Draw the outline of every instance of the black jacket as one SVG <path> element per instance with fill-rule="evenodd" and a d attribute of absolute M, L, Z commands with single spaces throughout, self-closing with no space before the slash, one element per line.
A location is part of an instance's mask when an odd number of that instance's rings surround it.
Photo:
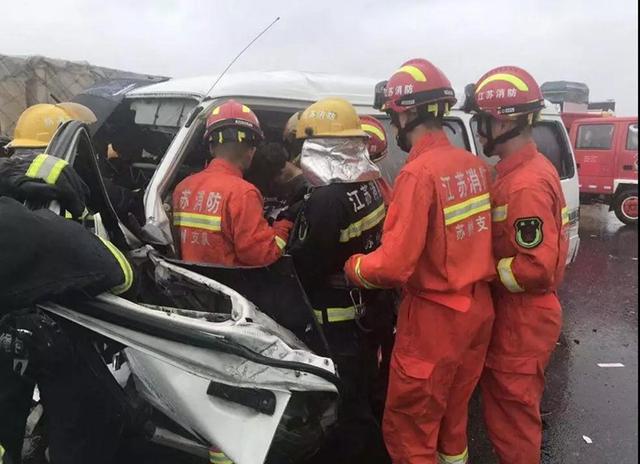
<path fill-rule="evenodd" d="M 361 182 L 359 183 L 338 183 L 312 189 L 299 216 L 291 236 L 289 252 L 293 257 L 297 272 L 307 292 L 311 295 L 317 291 L 333 285 L 329 282 L 333 276 L 342 276 L 344 261 L 353 254 L 370 252 L 379 246 L 385 214 L 385 209 L 381 193 L 375 182 Z"/>
<path fill-rule="evenodd" d="M 133 271 L 113 245 L 105 243 L 78 223 L 63 218 L 47 210 L 32 211 L 11 198 L 0 196 L 0 216 L 2 223 L 0 230 L 0 316 L 14 309 L 71 292 L 80 292 L 92 295 L 122 286 L 128 281 L 129 287 L 133 278 Z"/>

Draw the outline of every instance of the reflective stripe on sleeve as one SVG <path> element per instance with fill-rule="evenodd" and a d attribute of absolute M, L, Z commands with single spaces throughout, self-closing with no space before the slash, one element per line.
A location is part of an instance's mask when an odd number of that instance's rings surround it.
<path fill-rule="evenodd" d="M 221 231 L 221 216 L 214 216 L 205 214 L 184 212 L 174 212 L 173 225 L 181 227 L 188 227 L 202 229 L 217 232 Z"/>
<path fill-rule="evenodd" d="M 500 279 L 502 283 L 509 291 L 513 293 L 518 293 L 523 292 L 526 290 L 519 285 L 512 270 L 512 263 L 515 257 L 502 258 L 504 259 L 499 260 L 497 267 L 498 272 Z"/>
<path fill-rule="evenodd" d="M 373 284 L 364 278 L 361 272 L 361 257 L 358 257 L 356 261 L 355 270 L 356 275 L 364 287 L 368 289 L 374 289 L 383 288 Z"/>
<path fill-rule="evenodd" d="M 130 264 L 122 252 L 114 245 L 109 241 L 97 236 L 105 245 L 112 254 L 118 263 L 123 273 L 124 279 L 123 284 L 114 287 L 110 290 L 113 294 L 118 295 L 129 290 L 133 283 L 133 271 Z"/>
<path fill-rule="evenodd" d="M 27 177 L 43 179 L 47 184 L 54 185 L 57 181 L 62 171 L 68 164 L 66 161 L 46 154 L 39 154 L 31 163 L 26 173 Z"/>
<path fill-rule="evenodd" d="M 374 227 L 384 220 L 386 212 L 384 204 L 379 206 L 379 207 L 358 221 L 351 224 L 346 228 L 341 230 L 339 240 L 342 244 L 352 239 L 360 236 L 364 232 Z"/>
<path fill-rule="evenodd" d="M 277 235 L 275 235 L 275 241 L 277 245 L 280 250 L 284 250 L 286 246 L 286 241 Z"/>
<path fill-rule="evenodd" d="M 495 222 L 501 222 L 506 221 L 507 217 L 508 207 L 508 205 L 504 205 L 500 206 L 497 206 L 492 209 L 492 221 Z"/>
<path fill-rule="evenodd" d="M 438 464 L 467 464 L 468 460 L 468 448 L 466 448 L 462 454 L 456 455 L 448 455 L 438 452 Z"/>
<path fill-rule="evenodd" d="M 569 223 L 569 214 L 567 206 L 563 207 L 561 211 L 562 223 L 563 226 Z"/>
<path fill-rule="evenodd" d="M 477 214 L 487 211 L 491 209 L 490 198 L 490 193 L 486 193 L 468 199 L 464 201 L 447 207 L 443 209 L 446 226 L 459 222 Z"/>

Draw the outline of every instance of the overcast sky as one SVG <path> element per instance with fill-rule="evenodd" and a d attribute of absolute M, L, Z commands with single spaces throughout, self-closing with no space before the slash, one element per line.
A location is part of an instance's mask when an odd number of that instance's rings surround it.
<path fill-rule="evenodd" d="M 618 115 L 638 115 L 638 0 L 385 0 L 76 0 L 37 1 L 31 0 L 0 0 L 2 19 L 0 26 L 0 53 L 12 55 L 38 54 L 56 58 L 88 61 L 92 64 L 139 72 L 184 77 L 218 72 L 265 26 L 278 15 L 282 19 L 242 56 L 232 69 L 236 71 L 289 69 L 357 74 L 385 79 L 405 60 L 416 57 L 427 58 L 439 66 L 458 88 L 478 78 L 491 67 L 507 64 L 518 65 L 530 71 L 540 83 L 549 80 L 571 80 L 584 82 L 590 87 L 591 100 L 616 99 Z"/>

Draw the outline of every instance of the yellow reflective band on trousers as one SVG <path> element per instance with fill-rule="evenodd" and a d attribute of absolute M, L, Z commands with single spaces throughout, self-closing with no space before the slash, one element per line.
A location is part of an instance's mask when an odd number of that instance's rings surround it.
<path fill-rule="evenodd" d="M 467 464 L 468 460 L 468 447 L 464 452 L 458 455 L 448 455 L 438 452 L 438 464 Z"/>
<path fill-rule="evenodd" d="M 133 283 L 133 271 L 130 264 L 122 252 L 114 245 L 110 242 L 98 236 L 98 237 L 105 245 L 113 255 L 119 264 L 124 276 L 124 282 L 120 285 L 115 287 L 110 290 L 113 294 L 118 295 L 127 291 Z"/>
<path fill-rule="evenodd" d="M 217 232 L 221 231 L 221 216 L 214 216 L 205 214 L 184 212 L 174 212 L 173 224 L 176 226 L 196 228 Z"/>
<path fill-rule="evenodd" d="M 443 209 L 445 220 L 445 225 L 450 225 L 466 219 L 472 216 L 491 209 L 490 198 L 490 193 L 486 193 L 468 199 L 462 202 L 450 206 Z"/>
<path fill-rule="evenodd" d="M 352 239 L 360 236 L 364 232 L 374 227 L 384 220 L 386 212 L 384 204 L 379 206 L 379 207 L 358 221 L 351 224 L 345 229 L 341 229 L 339 241 L 345 243 Z"/>
<path fill-rule="evenodd" d="M 315 315 L 319 323 L 322 324 L 325 322 L 331 323 L 348 321 L 355 320 L 356 318 L 357 311 L 355 306 L 351 306 L 347 307 L 330 307 L 325 310 L 314 310 Z M 323 315 L 326 311 L 328 321 L 325 321 Z"/>
<path fill-rule="evenodd" d="M 284 250 L 286 246 L 286 241 L 277 235 L 274 238 L 277 245 L 280 250 Z"/>
<path fill-rule="evenodd" d="M 509 291 L 513 293 L 518 293 L 526 291 L 522 286 L 520 286 L 515 277 L 512 270 L 512 263 L 515 257 L 502 258 L 504 259 L 499 260 L 497 268 L 500 279 L 502 283 Z"/>
<path fill-rule="evenodd" d="M 507 217 L 508 209 L 508 205 L 504 205 L 500 206 L 497 206 L 492 209 L 492 221 L 495 222 L 501 222 L 506 221 Z"/>
<path fill-rule="evenodd" d="M 568 209 L 567 207 L 563 207 L 561 212 L 562 220 L 562 224 L 563 226 L 569 223 L 569 214 Z"/>
<path fill-rule="evenodd" d="M 54 185 L 57 181 L 62 171 L 68 164 L 66 161 L 46 154 L 39 154 L 31 163 L 26 173 L 27 177 L 43 179 L 47 184 Z"/>
<path fill-rule="evenodd" d="M 215 450 L 209 450 L 209 462 L 212 464 L 233 464 L 233 461 L 228 458 L 223 452 Z"/>
<path fill-rule="evenodd" d="M 5 451 L 1 443 L 0 445 L 0 464 L 3 464 L 3 458 L 5 454 Z"/>

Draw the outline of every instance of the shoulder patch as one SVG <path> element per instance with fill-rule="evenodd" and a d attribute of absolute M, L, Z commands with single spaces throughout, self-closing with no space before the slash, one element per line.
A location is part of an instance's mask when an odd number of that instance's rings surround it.
<path fill-rule="evenodd" d="M 542 219 L 538 217 L 528 217 L 526 218 L 519 218 L 514 222 L 514 226 L 516 234 L 515 239 L 517 244 L 523 248 L 530 249 L 537 247 L 543 242 L 543 231 L 542 227 L 543 223 Z"/>

